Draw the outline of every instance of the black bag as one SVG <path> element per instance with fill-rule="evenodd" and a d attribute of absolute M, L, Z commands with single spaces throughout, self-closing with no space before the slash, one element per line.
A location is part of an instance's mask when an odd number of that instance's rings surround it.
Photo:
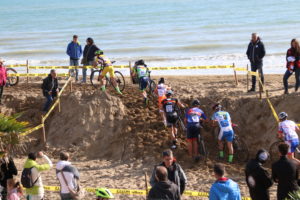
<path fill-rule="evenodd" d="M 23 187 L 28 188 L 32 188 L 35 184 L 38 181 L 39 177 L 33 182 L 32 177 L 32 168 L 24 168 L 22 172 L 21 179 L 21 185 L 22 183 Z"/>

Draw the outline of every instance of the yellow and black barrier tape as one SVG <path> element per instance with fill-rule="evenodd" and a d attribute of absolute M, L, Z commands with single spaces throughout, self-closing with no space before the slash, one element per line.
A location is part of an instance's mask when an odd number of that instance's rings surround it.
<path fill-rule="evenodd" d="M 29 69 L 90 69 L 95 68 L 94 66 L 30 66 Z M 127 65 L 115 65 L 114 68 L 129 68 L 129 66 Z"/>
<path fill-rule="evenodd" d="M 49 75 L 49 73 L 26 73 L 22 74 L 18 73 L 10 73 L 9 72 L 8 77 L 44 77 Z M 66 77 L 70 75 L 67 73 L 60 73 L 56 75 L 60 77 Z"/>
<path fill-rule="evenodd" d="M 22 67 L 26 67 L 28 65 L 26 64 L 17 64 L 13 65 L 5 65 L 5 67 L 10 68 Z"/>
<path fill-rule="evenodd" d="M 124 189 L 113 189 L 109 188 L 109 189 L 113 194 L 128 195 L 146 195 L 146 190 L 142 190 Z M 185 196 L 200 197 L 209 197 L 209 193 L 205 192 L 190 191 L 186 191 L 182 194 Z M 44 186 L 44 189 L 47 191 L 51 191 L 56 192 L 60 191 L 60 187 L 58 186 Z M 89 187 L 88 188 L 84 188 L 85 191 L 91 193 L 95 193 L 96 189 L 97 188 L 93 188 Z M 251 200 L 251 198 L 249 197 L 244 197 L 241 199 L 246 200 Z"/>
<path fill-rule="evenodd" d="M 149 70 L 177 70 L 194 69 L 221 69 L 230 68 L 234 68 L 234 66 L 232 65 L 217 65 L 213 66 L 183 66 L 167 67 L 148 67 Z"/>
<path fill-rule="evenodd" d="M 245 68 L 239 68 L 235 67 L 234 70 L 237 71 L 249 71 Z"/>
<path fill-rule="evenodd" d="M 26 136 L 37 130 L 42 129 L 40 128 L 44 127 L 44 124 L 41 124 L 37 126 L 26 131 L 22 133 L 20 133 L 20 136 Z"/>

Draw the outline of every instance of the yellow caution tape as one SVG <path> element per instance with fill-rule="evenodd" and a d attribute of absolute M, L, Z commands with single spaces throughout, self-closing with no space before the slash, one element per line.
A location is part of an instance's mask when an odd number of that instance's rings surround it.
<path fill-rule="evenodd" d="M 26 64 L 17 64 L 13 65 L 4 65 L 8 68 L 12 68 L 21 67 L 25 67 L 28 65 Z"/>
<path fill-rule="evenodd" d="M 18 73 L 14 74 L 15 73 L 10 73 L 9 72 L 8 77 L 44 77 L 49 75 L 49 73 L 34 73 L 22 74 Z M 67 73 L 59 73 L 61 74 L 57 74 L 57 76 L 62 77 L 66 77 L 70 75 Z"/>
<path fill-rule="evenodd" d="M 232 65 L 223 65 L 225 66 L 219 65 L 221 66 L 215 65 L 217 66 L 184 66 L 180 67 L 182 66 L 172 67 L 150 67 L 147 69 L 152 70 L 176 70 L 193 69 L 219 69 L 230 68 L 234 68 L 234 66 Z"/>
<path fill-rule="evenodd" d="M 258 77 L 259 76 L 258 72 L 256 72 L 248 71 L 248 74 L 253 76 L 257 76 Z"/>
<path fill-rule="evenodd" d="M 267 100 L 267 101 L 271 110 L 273 115 L 277 122 L 279 122 L 279 119 L 277 114 L 270 100 L 269 99 L 268 97 Z"/>
<path fill-rule="evenodd" d="M 249 71 L 245 68 L 234 68 L 235 71 Z"/>
<path fill-rule="evenodd" d="M 25 136 L 30 134 L 35 131 L 40 129 L 40 128 L 44 127 L 44 124 L 41 124 L 35 127 L 20 134 L 20 136 Z"/>
<path fill-rule="evenodd" d="M 85 69 L 90 69 L 95 67 L 93 66 L 30 66 L 29 69 L 80 69 L 84 68 Z M 127 65 L 118 65 L 114 66 L 114 68 L 129 68 L 129 66 Z"/>

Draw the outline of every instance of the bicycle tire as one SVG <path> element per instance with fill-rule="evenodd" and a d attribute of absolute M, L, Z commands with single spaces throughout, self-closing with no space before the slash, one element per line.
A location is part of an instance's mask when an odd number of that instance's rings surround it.
<path fill-rule="evenodd" d="M 208 154 L 207 149 L 205 145 L 205 143 L 203 139 L 199 133 L 198 136 L 197 140 L 198 144 L 198 151 L 201 156 L 203 156 L 205 161 L 207 160 L 207 158 Z"/>
<path fill-rule="evenodd" d="M 150 93 L 151 96 L 155 97 L 158 95 L 155 94 L 155 90 L 157 86 L 156 87 L 156 83 L 152 80 L 150 79 L 149 83 Z"/>
<path fill-rule="evenodd" d="M 123 91 L 125 88 L 126 82 L 125 84 L 125 79 L 122 73 L 118 71 L 116 71 L 114 72 L 115 76 L 115 80 L 118 85 L 121 92 L 123 92 Z M 106 84 L 110 83 L 110 84 L 115 90 L 115 87 L 110 80 L 110 78 L 106 77 L 107 79 Z"/>
<path fill-rule="evenodd" d="M 101 74 L 102 70 L 93 70 L 90 76 L 90 81 L 92 85 L 96 88 L 100 88 L 101 82 L 101 80 L 99 80 L 99 75 Z"/>
<path fill-rule="evenodd" d="M 247 145 L 243 139 L 239 138 L 240 137 L 236 135 L 234 140 L 233 143 L 234 150 L 234 154 L 237 160 L 241 162 L 247 162 L 249 159 L 249 150 Z"/>
<path fill-rule="evenodd" d="M 13 86 L 17 85 L 19 81 L 19 77 L 17 76 L 10 76 L 12 77 L 7 76 L 7 85 L 9 86 Z M 6 70 L 8 75 L 11 74 L 17 74 L 17 71 L 15 69 L 11 68 L 7 68 L 7 70 Z"/>
<path fill-rule="evenodd" d="M 176 127 L 178 128 L 177 135 L 179 136 L 178 132 L 179 134 L 180 132 L 180 135 L 184 136 L 185 134 L 185 130 L 186 130 L 182 119 L 181 118 L 180 116 L 176 123 Z"/>
<path fill-rule="evenodd" d="M 272 162 L 277 161 L 279 158 L 280 157 L 278 151 L 278 145 L 282 143 L 282 141 L 277 141 L 272 144 L 271 145 L 269 149 L 270 159 Z"/>

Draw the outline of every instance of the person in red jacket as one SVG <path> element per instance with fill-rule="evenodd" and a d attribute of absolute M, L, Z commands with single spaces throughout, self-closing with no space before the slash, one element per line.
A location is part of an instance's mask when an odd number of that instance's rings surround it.
<path fill-rule="evenodd" d="M 3 61 L 0 57 L 0 106 L 2 103 L 2 98 L 4 86 L 6 85 L 7 73 L 6 69 L 4 65 L 4 59 Z"/>
<path fill-rule="evenodd" d="M 296 82 L 295 87 L 295 91 L 297 91 L 300 85 L 300 48 L 299 41 L 295 39 L 292 39 L 291 43 L 291 47 L 292 48 L 288 49 L 286 56 L 287 66 L 286 64 L 287 69 L 284 75 L 283 80 L 285 92 L 283 93 L 288 94 L 288 80 L 291 75 L 295 72 L 295 76 Z"/>

